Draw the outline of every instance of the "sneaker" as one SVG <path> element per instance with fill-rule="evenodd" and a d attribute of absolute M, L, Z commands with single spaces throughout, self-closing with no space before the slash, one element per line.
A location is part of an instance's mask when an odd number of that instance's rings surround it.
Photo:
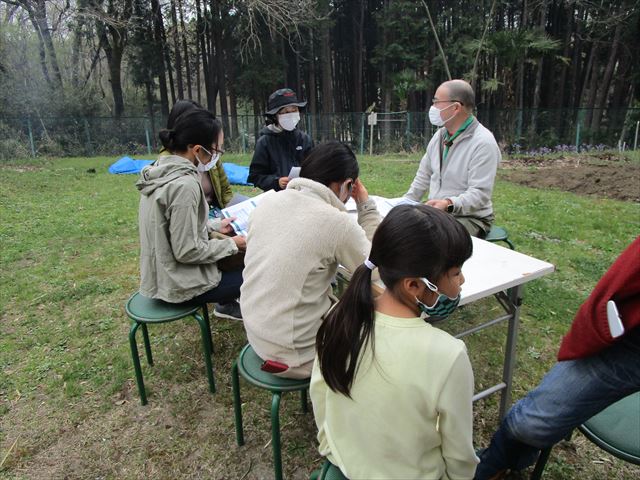
<path fill-rule="evenodd" d="M 219 318 L 224 318 L 239 321 L 243 321 L 239 303 L 237 301 L 233 301 L 228 303 L 219 303 L 215 304 L 214 315 Z"/>

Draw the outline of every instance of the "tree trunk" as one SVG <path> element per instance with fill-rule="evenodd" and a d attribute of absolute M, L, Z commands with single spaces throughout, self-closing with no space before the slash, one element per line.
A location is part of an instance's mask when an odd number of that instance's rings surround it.
<path fill-rule="evenodd" d="M 364 45 L 364 11 L 365 9 L 364 0 L 358 0 L 358 12 L 357 21 L 353 21 L 354 29 L 355 47 L 353 67 L 354 102 L 354 106 L 353 110 L 356 112 L 363 112 L 363 67 Z"/>
<path fill-rule="evenodd" d="M 193 98 L 191 70 L 189 56 L 187 40 L 187 31 L 185 27 L 182 0 L 178 0 L 178 6 L 180 18 L 180 22 L 182 34 L 182 43 L 184 60 L 186 71 L 187 86 L 187 90 L 188 98 L 191 99 Z"/>
<path fill-rule="evenodd" d="M 618 48 L 622 30 L 622 23 L 618 22 L 616 27 L 603 78 L 599 83 L 600 87 L 596 96 L 595 105 L 596 110 L 594 112 L 591 126 L 591 130 L 594 134 L 598 132 L 603 115 L 605 109 L 610 88 L 611 81 L 615 66 L 617 62 Z"/>
<path fill-rule="evenodd" d="M 202 73 L 205 89 L 205 94 L 207 98 L 207 104 L 209 107 L 209 100 L 212 96 L 210 89 L 211 89 L 209 78 L 208 53 L 207 49 L 208 41 L 206 22 L 201 13 L 200 4 L 200 0 L 196 0 L 197 24 L 197 35 L 199 40 L 200 50 L 200 56 L 202 60 Z M 198 75 L 198 86 L 200 83 L 200 75 Z M 202 103 L 200 99 L 200 94 L 198 94 L 199 103 Z M 206 6 L 203 5 L 204 12 L 206 12 Z"/>
<path fill-rule="evenodd" d="M 169 114 L 169 106 L 168 93 L 166 81 L 166 76 L 164 60 L 162 36 L 161 19 L 161 14 L 160 5 L 158 0 L 151 0 L 152 13 L 153 17 L 154 42 L 160 52 L 156 54 L 160 56 L 158 76 L 160 94 L 161 110 L 163 117 L 167 118 Z"/>
<path fill-rule="evenodd" d="M 311 116 L 310 129 L 309 135 L 313 136 L 316 131 L 317 99 L 316 69 L 316 65 L 313 30 L 309 29 L 310 56 L 309 74 L 308 91 L 307 93 L 308 97 L 308 110 Z"/>
<path fill-rule="evenodd" d="M 170 55 L 170 50 L 169 45 L 167 41 L 163 18 L 160 15 L 159 20 L 162 46 L 162 50 L 166 67 L 166 72 L 168 76 L 171 96 L 172 104 L 175 104 L 177 100 L 173 77 L 172 66 Z"/>
<path fill-rule="evenodd" d="M 538 63 L 538 68 L 536 74 L 536 79 L 534 89 L 531 124 L 529 129 L 534 136 L 537 129 L 537 116 L 541 101 L 541 93 L 544 62 L 544 57 L 541 56 Z M 546 30 L 547 10 L 547 0 L 542 0 L 540 16 L 540 27 L 543 32 Z"/>
<path fill-rule="evenodd" d="M 330 30 L 329 25 L 325 22 L 321 27 L 321 56 L 322 79 L 322 136 L 323 140 L 331 137 L 331 115 L 334 111 L 333 98 L 334 96 L 332 78 L 332 55 L 330 39 Z"/>
<path fill-rule="evenodd" d="M 45 0 L 37 0 L 35 7 L 34 13 L 40 34 L 41 35 L 47 52 L 49 57 L 49 61 L 54 74 L 54 77 L 56 84 L 60 89 L 60 94 L 62 94 L 62 86 L 63 86 L 61 74 L 48 23 Z"/>
<path fill-rule="evenodd" d="M 215 22 L 213 30 L 213 36 L 215 44 L 215 58 L 216 74 L 220 103 L 220 107 L 224 132 L 228 132 L 229 128 L 229 116 L 227 100 L 226 78 L 225 74 L 224 47 L 222 32 L 224 21 L 218 6 L 214 9 L 213 0 L 212 3 L 212 22 Z"/>
<path fill-rule="evenodd" d="M 176 68 L 176 77 L 178 92 L 178 96 L 180 99 L 184 99 L 184 88 L 182 74 L 182 59 L 180 51 L 180 47 L 178 27 L 178 20 L 175 0 L 171 0 L 170 4 L 171 8 L 172 30 L 171 29 L 173 42 Z"/>
<path fill-rule="evenodd" d="M 155 128 L 155 121 L 153 107 L 154 100 L 153 95 L 153 85 L 151 81 L 147 81 L 145 84 L 147 104 L 148 115 L 150 120 L 151 134 L 151 140 L 153 149 L 157 151 L 157 144 Z"/>

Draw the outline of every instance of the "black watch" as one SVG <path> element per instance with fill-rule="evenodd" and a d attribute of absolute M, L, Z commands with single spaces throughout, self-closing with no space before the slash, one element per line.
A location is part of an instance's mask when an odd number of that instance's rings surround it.
<path fill-rule="evenodd" d="M 447 205 L 446 210 L 446 212 L 451 213 L 453 213 L 454 209 L 454 206 L 452 202 L 451 204 Z"/>

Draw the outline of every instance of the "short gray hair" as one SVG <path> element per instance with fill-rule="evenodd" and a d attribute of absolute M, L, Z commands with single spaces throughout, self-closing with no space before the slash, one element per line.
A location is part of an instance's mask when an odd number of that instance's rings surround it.
<path fill-rule="evenodd" d="M 471 112 L 475 109 L 475 95 L 473 89 L 469 83 L 464 80 L 458 79 L 443 82 L 443 86 L 446 86 L 449 92 L 450 99 L 461 103 L 465 109 Z"/>

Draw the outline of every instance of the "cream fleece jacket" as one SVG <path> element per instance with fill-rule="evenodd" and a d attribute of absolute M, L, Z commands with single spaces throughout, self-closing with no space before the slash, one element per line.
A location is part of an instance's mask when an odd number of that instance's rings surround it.
<path fill-rule="evenodd" d="M 439 160 L 445 131 L 444 127 L 438 130 L 430 141 L 411 186 L 405 197 L 415 201 L 422 201 L 424 195 L 428 190 L 428 199 L 451 199 L 454 207 L 453 215 L 481 218 L 487 217 L 493 213 L 492 202 L 492 194 L 497 168 L 501 158 L 501 152 L 492 133 L 475 119 L 471 124 L 453 143 L 442 166 Z"/>
<path fill-rule="evenodd" d="M 318 429 L 319 450 L 350 479 L 444 479 L 469 480 L 473 477 L 477 462 L 472 440 L 473 417 L 472 413 L 473 373 L 464 343 L 418 318 L 396 318 L 376 312 L 374 329 L 375 355 L 369 342 L 363 352 L 350 392 L 351 398 L 330 390 L 322 377 L 318 362 L 314 363 L 310 387 L 315 419 Z"/>
<path fill-rule="evenodd" d="M 344 205 L 328 187 L 304 177 L 290 181 L 286 190 L 267 196 L 251 214 L 247 239 L 247 248 L 240 301 L 244 324 L 249 342 L 261 359 L 278 361 L 294 368 L 313 360 L 315 353 L 315 338 L 322 319 L 333 303 L 331 283 L 340 264 L 352 271 L 365 260 L 370 250 L 370 240 L 381 218 L 372 199 L 358 205 L 358 222 L 347 213 Z"/>

